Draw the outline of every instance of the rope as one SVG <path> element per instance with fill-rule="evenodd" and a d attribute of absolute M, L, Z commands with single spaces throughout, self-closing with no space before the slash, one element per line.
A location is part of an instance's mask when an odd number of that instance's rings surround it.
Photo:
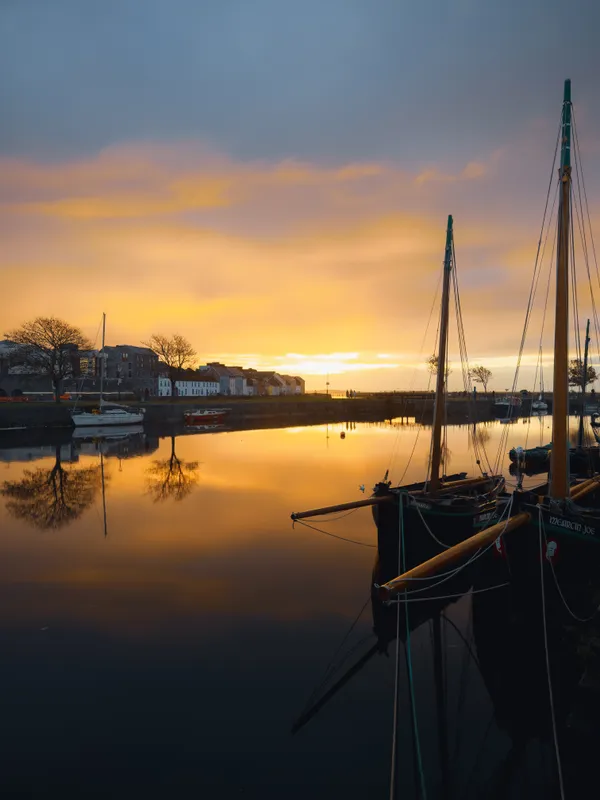
<path fill-rule="evenodd" d="M 440 272 L 437 283 L 424 335 L 422 339 L 418 357 L 418 364 L 423 356 L 425 342 L 429 329 L 441 283 L 442 275 Z M 400 434 L 400 429 L 398 429 L 391 451 L 386 474 L 390 472 L 396 457 Z M 402 483 L 410 465 L 416 446 L 419 437 L 420 427 L 419 427 L 414 445 L 403 473 L 398 483 Z M 415 366 L 409 387 L 409 391 L 413 390 L 417 372 L 417 366 Z M 423 401 L 421 417 L 423 416 L 426 400 Z M 432 376 L 430 374 L 427 391 L 429 391 Z"/>
<path fill-rule="evenodd" d="M 425 780 L 422 761 L 419 732 L 417 722 L 410 636 L 410 629 L 408 613 L 408 606 L 405 606 L 406 643 L 405 650 L 408 678 L 410 703 L 415 750 L 420 784 L 420 796 L 422 800 L 426 800 Z M 396 800 L 396 790 L 398 777 L 397 768 L 398 736 L 397 736 L 400 711 L 399 706 L 399 664 L 400 642 L 400 607 L 398 604 L 396 616 L 396 640 L 393 723 L 390 786 L 390 800 Z M 405 552 L 403 500 L 401 495 L 399 504 L 398 571 L 405 571 Z"/>
<path fill-rule="evenodd" d="M 315 531 L 331 537 L 337 539 L 365 547 L 374 548 L 377 546 L 375 545 L 354 540 L 334 534 L 328 531 L 325 531 L 309 524 L 301 520 L 294 520 L 293 523 L 292 528 L 294 528 L 296 524 L 303 525 Z"/>
<path fill-rule="evenodd" d="M 406 599 L 400 599 L 400 597 L 390 600 L 388 604 L 392 604 L 416 602 L 426 602 L 465 597 L 468 594 L 476 594 L 489 591 L 496 589 L 503 588 L 510 585 L 509 581 L 489 587 L 485 587 L 481 589 L 473 590 L 451 594 L 420 598 L 414 598 L 406 597 Z"/>
<path fill-rule="evenodd" d="M 338 521 L 357 512 L 361 508 L 356 508 L 335 517 L 329 517 L 321 521 L 321 524 L 329 524 L 327 523 Z"/>
<path fill-rule="evenodd" d="M 423 516 L 421 511 L 418 505 L 414 505 L 422 522 L 425 528 L 433 540 L 440 546 L 445 549 L 448 549 L 452 545 L 447 545 L 440 541 L 431 530 Z"/>
<path fill-rule="evenodd" d="M 440 575 L 447 575 L 443 579 L 423 588 L 411 590 L 410 595 L 430 590 L 440 585 L 453 577 L 486 553 L 496 544 L 493 542 L 484 549 L 478 549 L 464 564 L 460 565 L 455 569 Z M 510 511 L 512 507 L 514 495 L 511 495 L 511 498 L 498 522 L 502 521 L 504 514 L 508 512 L 508 517 L 506 521 L 504 529 L 498 538 L 503 535 L 510 519 Z M 420 578 L 419 580 L 424 580 L 440 576 L 429 576 L 429 578 Z M 394 600 L 386 600 L 384 604 L 390 604 Z M 416 578 L 408 578 L 405 580 L 417 580 Z"/>
<path fill-rule="evenodd" d="M 552 560 L 547 558 L 546 560 L 550 563 L 551 571 L 557 591 L 562 601 L 565 608 L 572 618 L 581 623 L 586 623 L 592 620 L 598 612 L 598 608 L 588 617 L 582 618 L 575 614 L 570 607 L 567 602 L 559 585 Z M 540 508 L 539 513 L 539 522 L 546 546 L 547 550 L 547 539 L 543 517 Z"/>
<path fill-rule="evenodd" d="M 540 256 L 546 223 L 548 208 L 554 175 L 554 167 L 561 137 L 562 125 L 562 112 L 557 134 L 554 153 L 542 221 L 540 236 L 538 242 L 534 267 L 525 317 L 511 392 L 515 392 L 517 387 L 520 368 L 528 330 L 531 318 L 537 285 L 539 279 L 540 261 Z M 498 473 L 502 467 L 505 456 L 506 443 L 508 436 L 508 430 L 504 429 L 501 435 L 493 472 Z M 513 406 L 509 406 L 509 417 L 512 417 Z"/>
<path fill-rule="evenodd" d="M 561 800 L 565 800 L 561 762 L 557 733 L 552 685 L 550 670 L 549 652 L 548 643 L 546 617 L 545 591 L 544 586 L 544 558 L 542 552 L 542 530 L 541 519 L 542 511 L 539 507 L 539 517 L 540 519 L 539 532 L 540 577 L 544 643 L 546 668 L 550 705 L 554 744 L 556 759 Z"/>

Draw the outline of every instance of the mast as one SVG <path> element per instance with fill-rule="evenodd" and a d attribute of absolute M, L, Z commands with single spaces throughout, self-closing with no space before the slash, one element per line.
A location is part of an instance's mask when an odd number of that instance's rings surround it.
<path fill-rule="evenodd" d="M 441 441 L 441 436 L 445 407 L 446 364 L 448 333 L 450 281 L 452 266 L 453 219 L 450 214 L 448 218 L 444 264 L 442 300 L 438 352 L 436 391 L 435 398 L 433 428 L 432 433 L 432 448 L 431 471 L 429 486 L 432 492 L 440 487 Z"/>
<path fill-rule="evenodd" d="M 102 332 L 102 338 L 101 361 L 100 368 L 101 372 L 100 379 L 100 406 L 102 409 L 103 401 L 103 392 L 105 369 L 105 355 L 104 351 L 105 345 L 105 333 L 106 315 L 107 314 L 103 313 Z"/>
<path fill-rule="evenodd" d="M 104 533 L 105 539 L 107 536 L 107 513 L 106 508 L 105 485 L 105 480 L 104 465 L 103 452 L 101 448 L 100 452 L 101 462 L 101 475 L 102 497 L 103 511 Z M 102 441 L 101 443 L 100 443 L 102 448 Z"/>
<path fill-rule="evenodd" d="M 571 82 L 567 78 L 564 85 L 561 136 L 561 155 L 559 173 L 560 189 L 557 243 L 557 272 L 555 318 L 553 401 L 553 411 L 551 469 L 549 488 L 549 495 L 554 499 L 565 499 L 569 493 L 568 446 L 568 361 L 569 247 L 571 174 Z"/>
<path fill-rule="evenodd" d="M 590 320 L 587 319 L 584 355 L 581 386 L 581 403 L 578 436 L 578 447 L 582 448 L 583 444 L 584 415 L 585 411 L 585 397 L 587 381 L 588 363 L 588 354 L 590 338 L 589 339 Z"/>

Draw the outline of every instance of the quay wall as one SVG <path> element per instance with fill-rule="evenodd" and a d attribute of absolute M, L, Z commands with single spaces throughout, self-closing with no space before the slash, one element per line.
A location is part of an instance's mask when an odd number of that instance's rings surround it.
<path fill-rule="evenodd" d="M 144 423 L 148 427 L 183 424 L 184 411 L 200 407 L 228 408 L 228 425 L 235 427 L 253 422 L 264 424 L 269 421 L 293 425 L 354 421 L 377 421 L 401 417 L 415 418 L 416 422 L 431 423 L 433 416 L 433 397 L 423 396 L 417 399 L 400 395 L 333 399 L 321 396 L 305 396 L 300 397 L 230 398 L 181 398 L 174 402 L 148 401 L 130 404 L 146 408 Z M 27 428 L 72 428 L 70 412 L 74 405 L 67 403 L 55 404 L 51 402 L 0 403 L 0 429 Z M 464 398 L 449 398 L 447 404 L 447 422 L 456 424 L 494 419 L 492 401 L 483 398 L 471 404 Z M 530 413 L 530 402 L 525 402 L 519 411 L 519 416 Z M 80 408 L 91 404 L 79 403 Z"/>

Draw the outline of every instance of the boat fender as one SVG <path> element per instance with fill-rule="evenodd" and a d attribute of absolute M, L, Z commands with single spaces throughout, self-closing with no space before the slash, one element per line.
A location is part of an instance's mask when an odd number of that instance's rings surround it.
<path fill-rule="evenodd" d="M 557 541 L 553 539 L 548 539 L 546 543 L 545 559 L 553 565 L 556 561 L 559 554 L 559 547 Z"/>

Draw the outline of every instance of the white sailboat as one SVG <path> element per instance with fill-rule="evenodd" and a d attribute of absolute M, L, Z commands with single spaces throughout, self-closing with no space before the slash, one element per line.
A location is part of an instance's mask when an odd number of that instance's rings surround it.
<path fill-rule="evenodd" d="M 113 403 L 104 403 L 103 394 L 105 367 L 104 349 L 105 343 L 106 314 L 103 314 L 102 339 L 101 362 L 100 401 L 98 410 L 77 412 L 72 412 L 72 419 L 75 426 L 82 427 L 103 428 L 107 426 L 137 425 L 143 421 L 144 409 L 133 411 L 126 407 Z"/>
<path fill-rule="evenodd" d="M 542 349 L 540 346 L 539 355 L 540 383 L 540 393 L 538 399 L 533 401 L 531 406 L 533 416 L 535 412 L 539 413 L 548 410 L 548 406 L 544 399 L 544 385 L 543 368 Z"/>

